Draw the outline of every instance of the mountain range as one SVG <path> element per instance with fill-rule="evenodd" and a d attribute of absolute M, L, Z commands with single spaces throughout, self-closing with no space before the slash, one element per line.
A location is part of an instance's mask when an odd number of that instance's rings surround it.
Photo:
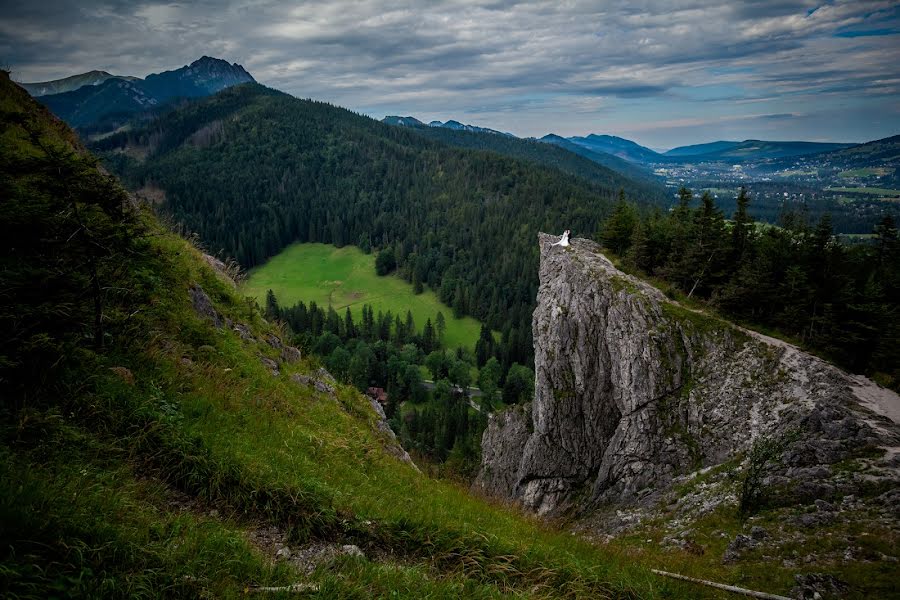
<path fill-rule="evenodd" d="M 402 117 L 398 116 L 387 116 L 381 121 L 387 124 L 392 125 L 415 127 L 431 127 L 444 128 L 459 131 L 464 131 L 482 133 L 488 133 L 514 137 L 512 133 L 503 132 L 488 128 L 464 124 L 455 120 L 447 120 L 445 123 L 438 120 L 433 120 L 427 124 L 411 116 Z"/>
<path fill-rule="evenodd" d="M 84 86 L 96 86 L 110 79 L 135 80 L 137 77 L 113 75 L 105 71 L 93 70 L 88 72 L 63 78 L 61 79 L 42 82 L 24 83 L 18 84 L 33 96 L 36 97 L 62 93 L 76 90 Z"/>
<path fill-rule="evenodd" d="M 736 163 L 747 161 L 775 159 L 824 153 L 856 146 L 852 143 L 826 143 L 799 141 L 770 141 L 764 140 L 720 141 L 676 147 L 664 152 L 659 152 L 627 139 L 616 136 L 592 133 L 585 136 L 565 137 L 550 133 L 539 140 L 556 145 L 632 177 L 646 177 L 651 175 L 649 171 L 634 165 L 644 166 L 688 162 L 718 161 Z M 464 124 L 454 120 L 431 122 L 427 124 L 411 116 L 387 116 L 382 121 L 391 125 L 414 127 L 437 127 L 472 132 L 494 133 L 514 137 L 510 134 L 487 128 Z"/>
<path fill-rule="evenodd" d="M 174 99 L 203 97 L 241 83 L 255 82 L 254 78 L 237 63 L 231 64 L 223 60 L 204 56 L 189 65 L 173 70 L 149 75 L 145 78 L 111 76 L 104 72 L 96 71 L 59 80 L 37 84 L 30 84 L 32 93 L 57 89 L 65 91 L 40 95 L 38 99 L 53 112 L 73 127 L 90 127 L 112 117 L 122 118 L 171 103 Z M 83 83 L 76 89 L 71 88 L 78 83 Z"/>

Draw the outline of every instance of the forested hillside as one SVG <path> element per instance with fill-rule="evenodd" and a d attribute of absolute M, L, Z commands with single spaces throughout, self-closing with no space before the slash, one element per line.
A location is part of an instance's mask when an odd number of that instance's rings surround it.
<path fill-rule="evenodd" d="M 257 85 L 244 84 L 177 110 L 144 128 L 116 134 L 94 144 L 94 148 L 105 155 L 108 164 L 132 186 L 149 190 L 164 212 L 199 235 L 209 249 L 237 259 L 245 268 L 257 265 L 293 242 L 320 242 L 389 250 L 395 266 L 406 280 L 426 283 L 458 314 L 471 314 L 502 333 L 507 362 L 531 362 L 531 313 L 537 285 L 537 249 L 533 241 L 538 230 L 594 233 L 621 187 L 634 188 L 629 181 L 609 172 L 609 180 L 603 186 L 550 168 L 488 152 L 452 148 L 427 139 L 413 130 L 389 126 L 324 103 L 300 100 Z"/>
<path fill-rule="evenodd" d="M 398 447 L 369 401 L 284 344 L 278 327 L 263 320 L 258 307 L 241 299 L 225 273 L 213 268 L 198 250 L 160 225 L 80 148 L 74 135 L 1 74 L 0 84 L 0 191 L 3 196 L 0 318 L 0 597 L 234 598 L 315 595 L 326 598 L 669 597 L 689 597 L 681 583 L 649 582 L 650 574 L 632 562 L 624 564 L 590 544 L 473 497 L 460 487 L 428 478 L 397 458 Z"/>
<path fill-rule="evenodd" d="M 497 133 L 462 130 L 424 125 L 414 126 L 404 123 L 392 123 L 401 126 L 407 126 L 424 136 L 455 147 L 491 151 L 513 158 L 526 160 L 571 174 L 603 186 L 619 186 L 631 197 L 637 197 L 662 204 L 667 201 L 664 186 L 647 171 L 609 154 L 602 155 L 561 138 L 562 144 L 546 136 L 540 140 L 518 138 Z"/>

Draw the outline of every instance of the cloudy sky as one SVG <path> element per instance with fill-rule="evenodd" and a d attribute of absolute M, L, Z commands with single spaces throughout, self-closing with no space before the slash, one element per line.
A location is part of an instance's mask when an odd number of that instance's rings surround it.
<path fill-rule="evenodd" d="M 607 133 L 627 137 L 656 148 L 721 139 L 802 139 L 822 141 L 865 141 L 900 133 L 900 5 L 895 1 L 712 0 L 632 1 L 479 2 L 467 0 L 409 2 L 390 0 L 283 2 L 252 0 L 166 3 L 119 0 L 41 1 L 0 0 L 0 59 L 20 82 L 48 80 L 94 69 L 139 76 L 182 66 L 205 54 L 240 63 L 262 83 L 298 96 L 326 100 L 378 118 L 388 114 L 412 115 L 424 120 L 452 118 L 525 136 Z"/>

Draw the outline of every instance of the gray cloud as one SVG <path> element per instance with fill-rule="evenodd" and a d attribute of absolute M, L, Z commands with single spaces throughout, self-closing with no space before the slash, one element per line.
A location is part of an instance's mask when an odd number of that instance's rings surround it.
<path fill-rule="evenodd" d="M 726 117 L 749 128 L 763 121 L 740 116 L 760 113 L 754 102 L 764 103 L 766 114 L 798 113 L 798 103 L 887 101 L 900 88 L 900 46 L 895 35 L 849 38 L 836 35 L 849 29 L 897 27 L 900 15 L 890 0 L 851 0 L 822 3 L 794 0 L 722 3 L 717 0 L 676 0 L 669 2 L 486 2 L 451 0 L 417 3 L 398 0 L 363 0 L 357 3 L 316 0 L 290 6 L 269 0 L 180 2 L 54 1 L 28 4 L 4 1 L 0 21 L 0 59 L 11 66 L 18 80 L 45 80 L 96 68 L 134 75 L 178 67 L 206 53 L 241 63 L 261 82 L 302 97 L 320 98 L 377 116 L 392 112 L 444 119 L 465 114 L 482 119 L 482 124 L 526 135 L 540 135 L 552 129 L 562 133 L 586 133 L 601 127 L 641 125 L 702 118 Z M 873 137 L 886 126 L 883 120 L 866 123 L 859 112 L 860 137 Z M 667 141 L 649 131 L 642 134 L 651 144 L 664 145 Z M 894 134 L 900 125 L 894 116 L 883 136 Z"/>

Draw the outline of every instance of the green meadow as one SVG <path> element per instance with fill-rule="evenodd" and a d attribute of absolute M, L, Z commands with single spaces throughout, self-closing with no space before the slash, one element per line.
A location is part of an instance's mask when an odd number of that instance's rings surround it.
<path fill-rule="evenodd" d="M 414 295 L 412 285 L 395 275 L 383 276 L 375 275 L 375 254 L 366 254 L 354 246 L 337 247 L 319 243 L 297 244 L 290 246 L 263 265 L 250 271 L 247 279 L 242 286 L 243 293 L 254 297 L 263 304 L 267 290 L 272 288 L 281 306 L 290 306 L 302 300 L 307 303 L 314 301 L 324 308 L 331 304 L 341 315 L 348 305 L 355 318 L 359 318 L 363 304 L 370 304 L 376 311 L 390 311 L 404 317 L 407 311 L 412 312 L 417 328 L 421 329 L 429 317 L 434 324 L 436 314 L 441 311 L 446 319 L 445 346 L 452 348 L 462 346 L 473 348 L 480 332 L 480 322 L 470 317 L 454 319 L 452 309 L 441 302 L 433 291 L 427 289 L 422 294 Z"/>

